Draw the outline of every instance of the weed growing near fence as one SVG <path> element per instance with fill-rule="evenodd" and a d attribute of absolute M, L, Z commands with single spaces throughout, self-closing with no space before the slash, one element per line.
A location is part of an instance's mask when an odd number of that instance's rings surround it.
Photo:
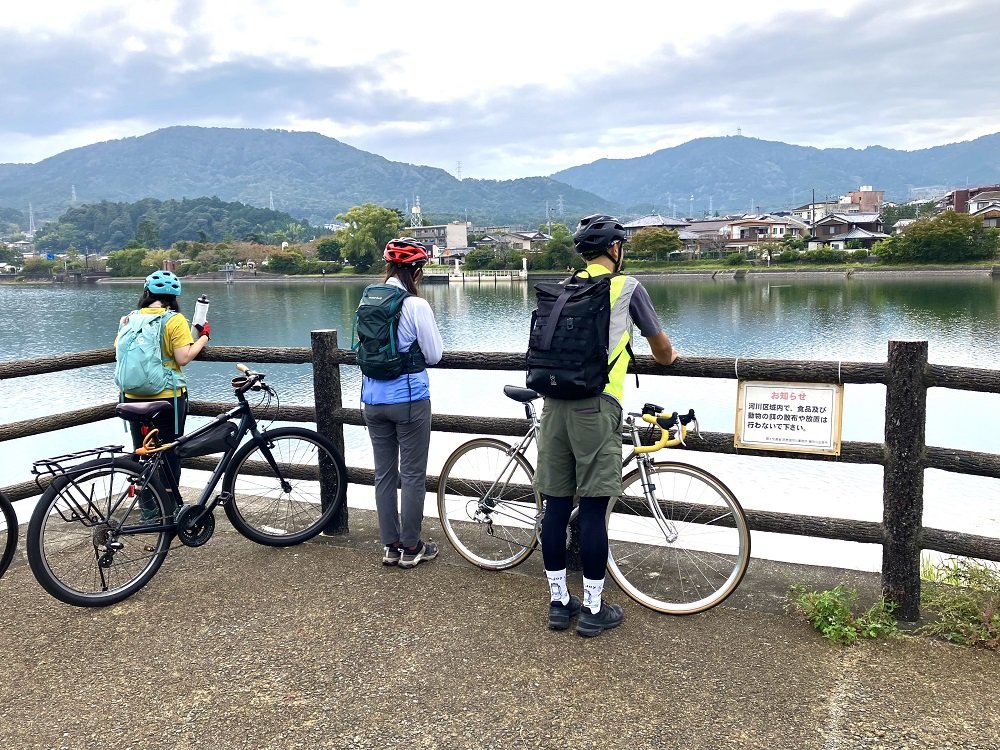
<path fill-rule="evenodd" d="M 790 588 L 789 609 L 803 616 L 825 637 L 838 644 L 851 645 L 859 638 L 889 637 L 899 634 L 896 620 L 892 614 L 896 605 L 882 598 L 861 614 L 854 613 L 857 602 L 857 591 L 838 586 L 828 591 L 807 591 L 803 586 L 795 585 Z"/>
<path fill-rule="evenodd" d="M 938 637 L 956 644 L 1000 650 L 1000 566 L 975 560 L 952 558 L 936 564 L 923 560 L 921 564 L 921 577 L 927 582 L 921 589 L 921 603 L 932 622 L 921 627 L 918 632 Z"/>

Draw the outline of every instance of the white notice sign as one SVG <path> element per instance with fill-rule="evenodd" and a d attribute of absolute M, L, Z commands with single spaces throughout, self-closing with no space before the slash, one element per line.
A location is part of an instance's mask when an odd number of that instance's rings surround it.
<path fill-rule="evenodd" d="M 738 387 L 736 425 L 734 444 L 738 448 L 803 452 L 839 455 L 841 444 L 841 421 L 844 386 L 837 384 L 793 383 L 777 383 L 740 381 Z"/>

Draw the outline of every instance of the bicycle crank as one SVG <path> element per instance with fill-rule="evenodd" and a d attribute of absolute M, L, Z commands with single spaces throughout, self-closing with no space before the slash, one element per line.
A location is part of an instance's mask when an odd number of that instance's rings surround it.
<path fill-rule="evenodd" d="M 215 527 L 215 521 L 212 512 L 203 506 L 199 505 L 185 505 L 178 510 L 175 521 L 178 537 L 185 546 L 198 547 L 204 544 L 212 537 Z"/>

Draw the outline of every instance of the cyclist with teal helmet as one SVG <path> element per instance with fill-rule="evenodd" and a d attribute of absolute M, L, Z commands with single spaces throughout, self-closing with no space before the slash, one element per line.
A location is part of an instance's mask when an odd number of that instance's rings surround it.
<path fill-rule="evenodd" d="M 193 338 L 189 321 L 180 313 L 177 299 L 180 295 L 182 287 L 180 279 L 173 272 L 157 270 L 146 277 L 137 308 L 120 320 L 119 337 L 125 329 L 132 315 L 165 315 L 169 317 L 163 322 L 161 349 L 165 365 L 176 372 L 175 385 L 158 393 L 141 395 L 126 391 L 124 397 L 130 402 L 168 400 L 175 408 L 163 413 L 153 419 L 153 426 L 158 429 L 160 438 L 165 442 L 170 441 L 183 434 L 188 408 L 188 392 L 182 369 L 197 357 L 208 343 L 211 329 L 207 321 L 196 328 L 199 334 L 197 341 Z M 171 451 L 166 454 L 166 464 L 179 482 L 181 469 L 179 458 Z M 143 436 L 137 423 L 131 423 L 133 446 L 137 448 L 142 444 Z"/>

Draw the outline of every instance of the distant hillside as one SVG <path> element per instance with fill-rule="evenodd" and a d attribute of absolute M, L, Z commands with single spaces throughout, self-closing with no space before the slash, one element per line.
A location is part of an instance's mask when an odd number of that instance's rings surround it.
<path fill-rule="evenodd" d="M 886 192 L 886 200 L 906 200 L 912 197 L 929 197 L 920 188 L 936 188 L 940 191 L 968 185 L 1000 183 L 1000 132 L 971 141 L 908 152 L 875 146 L 863 149 L 819 149 L 738 136 L 703 138 L 641 157 L 621 160 L 605 159 L 552 174 L 553 178 L 621 204 L 636 214 L 652 209 L 666 214 L 672 202 L 675 215 L 687 216 L 693 203 L 694 213 L 699 215 L 711 209 L 722 213 L 786 209 L 809 202 L 813 189 L 818 200 L 828 195 L 837 196 L 866 184 Z"/>
<path fill-rule="evenodd" d="M 419 196 L 424 216 L 439 221 L 467 218 L 481 224 L 522 223 L 536 227 L 546 220 L 546 202 L 554 207 L 561 196 L 565 216 L 573 218 L 595 211 L 615 210 L 608 200 L 543 177 L 504 181 L 457 179 L 441 169 L 394 162 L 316 133 L 271 130 L 183 127 L 165 128 L 143 136 L 105 142 L 61 153 L 36 164 L 0 164 L 0 205 L 25 211 L 30 202 L 38 220 L 54 220 L 69 207 L 74 188 L 78 203 L 135 202 L 148 197 L 165 200 L 211 196 L 267 208 L 273 194 L 274 208 L 317 224 L 333 222 L 336 215 L 355 205 L 371 202 L 405 210 Z"/>
<path fill-rule="evenodd" d="M 814 189 L 817 199 L 839 195 L 867 184 L 885 192 L 888 200 L 904 200 L 971 184 L 1000 184 L 1000 133 L 965 142 L 909 152 L 875 146 L 864 149 L 817 149 L 738 136 L 700 139 L 634 159 L 597 161 L 546 176 L 504 181 L 459 179 L 438 168 L 394 162 L 316 133 L 179 126 L 162 129 L 141 137 L 111 141 L 67 151 L 35 164 L 0 164 L 0 208 L 15 209 L 25 216 L 30 202 L 37 225 L 57 219 L 70 206 L 74 188 L 78 205 L 105 202 L 133 203 L 148 198 L 163 200 L 209 197 L 266 209 L 273 194 L 274 208 L 315 225 L 332 222 L 337 214 L 366 201 L 404 210 L 419 196 L 424 217 L 436 223 L 467 218 L 477 224 L 521 224 L 535 227 L 546 221 L 545 208 L 562 205 L 562 212 L 551 217 L 571 225 L 581 216 L 598 211 L 633 216 L 652 211 L 679 215 L 787 209 L 808 202 Z"/>

